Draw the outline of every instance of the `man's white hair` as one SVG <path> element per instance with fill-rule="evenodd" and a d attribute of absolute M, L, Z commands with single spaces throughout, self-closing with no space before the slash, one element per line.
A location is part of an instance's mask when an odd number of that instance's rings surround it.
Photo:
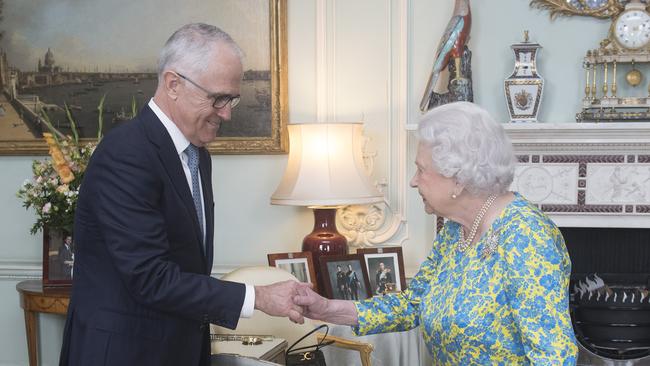
<path fill-rule="evenodd" d="M 158 64 L 158 79 L 160 84 L 163 73 L 167 70 L 172 69 L 179 72 L 188 74 L 187 77 L 196 77 L 207 68 L 208 64 L 214 59 L 214 54 L 220 48 L 215 46 L 222 44 L 232 48 L 241 60 L 243 56 L 243 52 L 230 35 L 219 28 L 215 26 L 202 23 L 192 23 L 183 26 L 173 33 L 164 46 L 160 54 Z"/>
<path fill-rule="evenodd" d="M 500 194 L 507 191 L 513 180 L 516 161 L 512 145 L 502 126 L 491 117 L 488 112 L 475 104 L 468 102 L 454 102 L 437 107 L 431 110 L 424 115 L 419 123 L 418 132 L 421 143 L 430 148 L 434 168 L 442 175 L 449 178 L 454 178 L 472 195 Z"/>

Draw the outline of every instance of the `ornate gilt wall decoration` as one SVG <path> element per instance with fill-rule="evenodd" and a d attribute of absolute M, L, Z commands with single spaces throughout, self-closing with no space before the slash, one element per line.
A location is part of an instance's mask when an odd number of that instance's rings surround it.
<path fill-rule="evenodd" d="M 530 0 L 530 7 L 549 11 L 552 21 L 559 16 L 588 16 L 603 19 L 614 17 L 620 13 L 623 9 L 624 5 L 627 1 L 621 0 Z"/>

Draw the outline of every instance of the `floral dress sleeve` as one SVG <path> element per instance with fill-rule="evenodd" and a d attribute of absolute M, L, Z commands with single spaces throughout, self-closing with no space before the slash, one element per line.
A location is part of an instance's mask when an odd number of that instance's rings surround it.
<path fill-rule="evenodd" d="M 520 333 L 521 341 L 528 359 L 532 365 L 574 365 L 576 361 L 577 348 L 569 314 L 568 288 L 571 265 L 563 239 L 557 227 L 549 220 L 533 214 L 532 217 L 515 219 L 504 241 L 505 245 L 504 251 L 506 264 L 505 283 L 505 292 L 511 307 L 514 320 Z"/>
<path fill-rule="evenodd" d="M 420 305 L 422 297 L 428 292 L 430 280 L 436 271 L 437 264 L 441 256 L 439 250 L 441 234 L 434 241 L 433 249 L 421 266 L 418 272 L 411 281 L 407 290 L 397 294 L 389 294 L 355 302 L 358 316 L 358 325 L 352 329 L 355 335 L 361 335 L 410 330 L 420 325 Z"/>

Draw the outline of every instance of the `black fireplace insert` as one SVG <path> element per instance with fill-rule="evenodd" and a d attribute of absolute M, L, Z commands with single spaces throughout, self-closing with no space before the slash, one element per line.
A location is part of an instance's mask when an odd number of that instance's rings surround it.
<path fill-rule="evenodd" d="M 602 358 L 616 360 L 633 360 L 650 356 L 650 253 L 650 229 L 624 228 L 561 228 L 572 260 L 572 271 L 570 289 L 570 305 L 572 321 L 576 337 L 583 347 Z"/>
<path fill-rule="evenodd" d="M 648 293 L 648 281 L 650 281 L 650 274 L 622 274 L 591 274 L 586 276 L 576 275 L 572 277 L 571 314 L 573 324 L 577 339 L 581 342 L 584 347 L 596 354 L 611 359 L 635 359 L 650 355 L 650 297 Z M 597 283 L 603 284 L 598 287 Z"/>

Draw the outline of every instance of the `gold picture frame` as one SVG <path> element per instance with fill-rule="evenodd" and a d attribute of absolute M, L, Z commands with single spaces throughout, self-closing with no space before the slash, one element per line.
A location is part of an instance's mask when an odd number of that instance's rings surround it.
<path fill-rule="evenodd" d="M 245 20 L 259 25 L 252 41 L 250 35 L 254 30 L 246 30 L 248 24 L 232 22 L 223 26 L 200 10 L 184 19 L 167 31 L 166 37 L 182 24 L 198 21 L 214 24 L 229 32 L 237 42 L 242 39 L 244 43 L 240 43 L 244 52 L 244 80 L 242 84 L 242 102 L 233 112 L 233 121 L 222 124 L 221 135 L 207 147 L 212 154 L 282 154 L 288 151 L 287 123 L 288 119 L 287 19 L 287 0 L 250 0 L 244 1 L 230 0 L 229 4 L 204 5 L 209 6 L 219 6 L 220 17 Z M 62 47 L 50 49 L 46 46 L 40 45 L 38 63 L 39 68 L 34 71 L 35 60 L 26 61 L 21 71 L 12 60 L 11 50 L 0 51 L 0 94 L 0 155 L 46 155 L 49 149 L 40 136 L 45 127 L 33 115 L 27 123 L 24 111 L 12 106 L 10 79 L 21 81 L 21 73 L 30 74 L 28 80 L 42 88 L 44 82 L 48 86 L 59 86 L 58 82 L 65 80 L 67 88 L 65 92 L 68 99 L 76 93 L 91 95 L 98 101 L 93 105 L 87 104 L 83 106 L 84 113 L 97 115 L 96 110 L 99 98 L 114 80 L 100 79 L 82 74 L 105 75 L 111 72 L 76 72 L 73 79 L 70 65 L 46 63 L 48 53 L 53 52 L 53 60 L 66 59 L 68 51 Z M 141 78 L 138 85 L 125 85 L 121 90 L 137 91 L 138 110 L 146 103 L 151 95 L 145 87 L 152 88 L 155 65 L 140 74 L 147 75 L 146 80 Z M 104 112 L 105 127 L 111 123 L 117 124 L 115 115 L 125 116 L 124 110 L 131 112 L 130 106 L 111 106 L 111 96 L 115 97 L 118 91 L 114 90 L 113 95 L 109 92 L 106 99 L 108 110 Z M 21 35 L 19 25 L 7 16 L 4 21 L 6 39 L 14 34 Z M 96 119 L 83 118 L 88 127 L 84 137 L 96 137 Z M 63 101 L 48 101 L 42 98 L 43 106 L 62 114 Z M 120 80 L 134 84 L 139 80 L 135 72 L 126 70 Z M 269 62 L 265 65 L 260 62 L 247 67 L 247 59 L 264 60 L 267 50 L 259 50 L 268 43 Z M 58 127 L 63 133 L 70 134 L 70 128 L 63 116 Z M 73 114 L 82 110 L 82 106 L 69 101 L 65 101 Z M 245 17 L 234 14 L 222 14 L 229 12 L 243 12 L 245 7 L 256 11 L 246 11 Z M 156 53 L 167 38 L 158 37 L 154 43 L 159 44 Z M 11 14 L 11 3 L 4 2 L 4 12 Z M 39 74 L 41 65 L 51 75 Z M 57 72 L 69 75 L 57 78 L 53 75 Z M 25 96 L 37 88 L 25 89 Z M 20 89 L 13 89 L 14 95 L 20 95 Z M 242 116 L 254 116 L 255 118 L 239 118 L 238 113 Z M 112 75 L 119 74 L 114 65 Z M 252 42 L 258 46 L 244 47 Z M 122 14 L 129 13 L 128 9 L 122 9 Z M 65 24 L 65 20 L 57 19 L 58 23 Z M 156 54 L 148 56 L 158 59 Z M 83 138 L 90 142 L 94 138 Z M 36 44 L 27 38 L 29 44 Z M 79 91 L 71 90 L 75 86 Z M 155 13 L 147 16 L 156 17 Z M 80 86 L 73 85 L 73 80 Z"/>

